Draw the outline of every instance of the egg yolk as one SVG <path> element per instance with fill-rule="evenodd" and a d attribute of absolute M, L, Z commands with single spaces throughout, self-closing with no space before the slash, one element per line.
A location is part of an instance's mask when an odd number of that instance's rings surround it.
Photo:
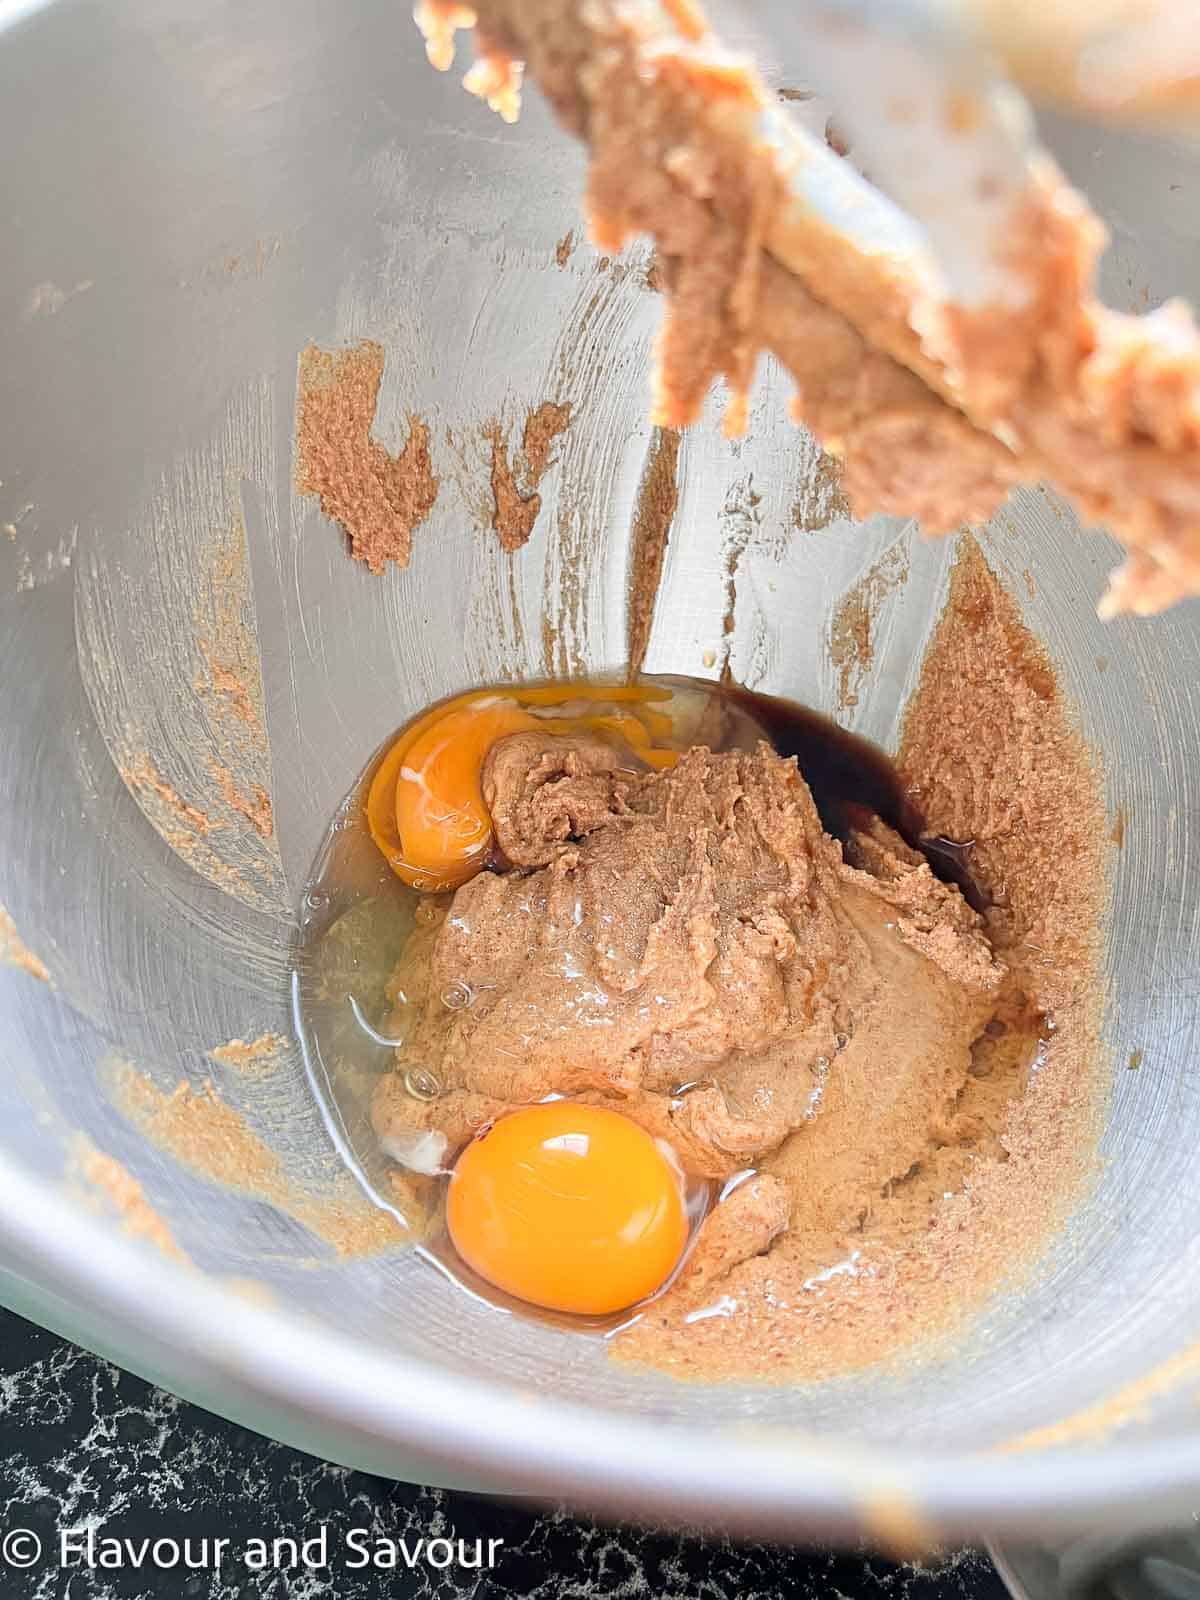
<path fill-rule="evenodd" d="M 614 1111 L 558 1100 L 506 1114 L 462 1151 L 451 1175 L 447 1197 L 447 1221 L 451 1240 L 462 1259 L 489 1283 L 515 1297 L 541 1307 L 580 1314 L 602 1315 L 625 1309 L 660 1288 L 678 1262 L 688 1234 L 680 1177 L 655 1141 L 634 1122 Z"/>
<path fill-rule="evenodd" d="M 394 872 L 412 887 L 432 893 L 459 887 L 482 868 L 491 840 L 491 822 L 482 797 L 480 781 L 484 760 L 493 742 L 509 734 L 535 729 L 555 735 L 589 730 L 625 741 L 648 766 L 660 768 L 675 762 L 678 752 L 653 745 L 671 730 L 670 717 L 645 702 L 669 697 L 669 692 L 636 685 L 563 684 L 531 687 L 509 692 L 476 691 L 443 703 L 408 726 L 388 751 L 371 782 L 366 809 L 370 833 Z M 596 708 L 558 717 L 534 714 L 540 708 L 572 705 L 582 700 Z"/>

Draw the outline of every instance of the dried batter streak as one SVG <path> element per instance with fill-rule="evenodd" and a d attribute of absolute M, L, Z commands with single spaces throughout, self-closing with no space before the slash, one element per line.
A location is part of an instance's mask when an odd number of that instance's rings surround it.
<path fill-rule="evenodd" d="M 280 1159 L 235 1108 L 224 1102 L 210 1082 L 196 1089 L 184 1081 L 167 1093 L 129 1063 L 116 1061 L 106 1064 L 116 1106 L 148 1140 L 209 1181 L 252 1196 L 289 1215 L 342 1256 L 369 1255 L 411 1243 L 412 1235 L 389 1213 L 371 1204 L 348 1173 L 336 1171 L 330 1185 L 304 1192 L 288 1179 Z"/>
<path fill-rule="evenodd" d="M 908 555 L 903 546 L 896 546 L 877 561 L 841 599 L 834 611 L 830 632 L 830 660 L 838 674 L 838 706 L 844 710 L 858 705 L 858 687 L 873 664 L 875 653 L 875 619 L 879 607 L 887 595 L 907 582 L 909 571 Z"/>
<path fill-rule="evenodd" d="M 800 532 L 818 532 L 836 520 L 850 515 L 850 508 L 843 491 L 841 466 L 836 459 L 823 452 L 805 473 L 792 509 L 792 523 Z"/>
<path fill-rule="evenodd" d="M 164 1256 L 183 1265 L 192 1265 L 191 1260 L 178 1244 L 169 1226 L 147 1200 L 141 1183 L 117 1160 L 96 1148 L 84 1135 L 78 1135 L 72 1143 L 69 1171 L 76 1174 L 118 1214 L 123 1230 L 133 1237 L 144 1239 L 156 1247 Z"/>
<path fill-rule="evenodd" d="M 198 808 L 184 801 L 175 788 L 165 780 L 146 752 L 142 752 L 119 770 L 122 781 L 167 821 L 159 830 L 174 845 L 182 827 L 183 837 L 206 836 L 226 825 Z"/>
<path fill-rule="evenodd" d="M 631 682 L 640 674 L 649 642 L 656 602 L 672 525 L 679 502 L 678 467 L 681 436 L 676 430 L 656 430 L 639 490 L 632 531 L 628 604 L 627 643 L 628 671 Z"/>
<path fill-rule="evenodd" d="M 492 525 L 504 550 L 512 554 L 527 543 L 541 509 L 542 499 L 537 490 L 550 463 L 550 452 L 553 442 L 570 425 L 571 403 L 544 402 L 527 414 L 520 455 L 510 462 L 507 435 L 498 420 L 488 424 L 484 431 L 491 447 L 491 485 L 494 505 Z"/>
<path fill-rule="evenodd" d="M 283 1034 L 267 1031 L 252 1040 L 233 1039 L 208 1051 L 210 1058 L 219 1065 L 232 1067 L 240 1073 L 253 1076 L 267 1075 L 279 1065 L 290 1042 Z"/>
<path fill-rule="evenodd" d="M 20 937 L 10 914 L 4 906 L 0 904 L 0 962 L 21 970 L 47 984 L 52 982 L 49 971 L 42 960 L 30 950 Z"/>
<path fill-rule="evenodd" d="M 420 417 L 410 414 L 408 437 L 399 456 L 393 456 L 370 436 L 385 359 L 381 345 L 364 340 L 349 350 L 331 353 L 310 345 L 302 353 L 299 361 L 296 442 L 297 457 L 296 482 L 299 492 L 318 496 L 324 515 L 341 524 L 350 541 L 350 554 L 379 576 L 390 559 L 403 568 L 410 562 L 413 531 L 427 518 L 436 501 L 439 481 L 432 469 L 428 426 Z"/>
<path fill-rule="evenodd" d="M 209 764 L 226 803 L 231 810 L 244 817 L 261 837 L 270 838 L 274 834 L 273 808 L 271 798 L 260 784 L 254 784 L 249 797 L 239 789 L 234 775 L 230 769 L 214 761 Z"/>

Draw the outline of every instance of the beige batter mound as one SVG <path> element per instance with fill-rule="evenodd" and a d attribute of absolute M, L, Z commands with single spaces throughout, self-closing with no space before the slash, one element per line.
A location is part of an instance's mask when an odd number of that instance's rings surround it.
<path fill-rule="evenodd" d="M 1102 900 L 1095 774 L 1064 716 L 1051 671 L 974 546 L 968 543 L 909 724 L 906 766 L 933 831 L 972 843 L 972 869 L 995 903 L 983 917 L 878 819 L 841 845 L 824 833 L 802 773 L 763 744 L 754 753 L 690 749 L 669 772 L 647 772 L 609 743 L 520 733 L 492 746 L 482 786 L 509 871 L 482 873 L 450 896 L 425 902 L 392 984 L 395 1031 L 407 1040 L 376 1094 L 372 1115 L 385 1149 L 412 1168 L 443 1169 L 484 1121 L 553 1093 L 616 1108 L 671 1144 L 689 1174 L 724 1183 L 676 1283 L 615 1341 L 616 1356 L 698 1376 L 822 1376 L 892 1354 L 952 1320 L 1041 1243 L 1075 1188 L 1090 1140 L 1095 928 Z M 413 1096 L 414 1077 L 441 1090 L 432 1101 Z"/>
<path fill-rule="evenodd" d="M 988 1019 L 1001 978 L 974 913 L 893 835 L 864 838 L 848 863 L 823 829 L 797 766 L 762 747 L 754 754 L 692 749 L 666 774 L 621 770 L 617 748 L 519 733 L 494 745 L 489 761 L 497 841 L 510 859 L 533 870 L 479 874 L 411 941 L 398 986 L 408 997 L 403 1058 L 432 1072 L 444 1089 L 436 1102 L 415 1102 L 393 1075 L 375 1102 L 376 1125 L 387 1144 L 429 1127 L 443 1136 L 449 1160 L 482 1121 L 552 1093 L 609 1101 L 674 1146 L 692 1174 L 723 1179 L 762 1163 L 811 1189 L 797 1216 L 825 1233 L 855 1216 L 863 1192 L 909 1170 L 931 1136 L 946 1137 L 972 1041 Z M 458 992 L 472 1003 L 451 1009 L 442 996 Z M 816 1161 L 821 1183 L 804 1178 Z"/>

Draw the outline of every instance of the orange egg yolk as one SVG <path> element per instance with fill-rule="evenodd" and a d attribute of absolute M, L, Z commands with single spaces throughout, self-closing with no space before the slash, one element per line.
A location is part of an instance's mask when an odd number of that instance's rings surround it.
<path fill-rule="evenodd" d="M 369 830 L 392 870 L 412 887 L 433 893 L 458 887 L 482 868 L 493 831 L 480 788 L 481 769 L 491 744 L 508 734 L 531 730 L 560 734 L 591 730 L 626 742 L 648 766 L 661 767 L 673 764 L 678 752 L 653 744 L 670 731 L 670 718 L 646 702 L 669 697 L 669 691 L 634 685 L 564 684 L 507 691 L 485 690 L 462 695 L 433 709 L 407 727 L 387 752 L 372 781 L 366 807 Z M 556 717 L 534 712 L 555 705 L 571 706 L 573 714 Z M 574 702 L 592 702 L 594 710 L 577 711 Z"/>
<path fill-rule="evenodd" d="M 485 1280 L 514 1297 L 541 1307 L 579 1314 L 604 1315 L 627 1308 L 660 1288 L 679 1261 L 688 1233 L 680 1176 L 655 1141 L 635 1123 L 614 1111 L 558 1100 L 506 1114 L 462 1151 L 452 1173 L 447 1193 L 447 1221 L 451 1239 L 461 1258 Z"/>

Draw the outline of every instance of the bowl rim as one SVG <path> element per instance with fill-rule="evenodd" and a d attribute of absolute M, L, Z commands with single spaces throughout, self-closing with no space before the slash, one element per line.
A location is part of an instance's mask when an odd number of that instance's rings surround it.
<path fill-rule="evenodd" d="M 1200 1480 L 1200 1435 L 1115 1443 L 1086 1454 L 888 1451 L 786 1429 L 772 1440 L 761 1425 L 708 1428 L 613 1412 L 539 1394 L 524 1394 L 444 1370 L 321 1326 L 316 1320 L 253 1302 L 219 1279 L 177 1263 L 87 1214 L 68 1195 L 0 1153 L 0 1261 L 44 1293 L 58 1296 L 81 1317 L 106 1317 L 132 1353 L 153 1351 L 153 1381 L 239 1421 L 239 1410 L 268 1413 L 274 1434 L 315 1454 L 314 1446 L 347 1464 L 385 1473 L 392 1458 L 399 1477 L 413 1454 L 452 1483 L 476 1476 L 486 1488 L 618 1517 L 657 1518 L 744 1534 L 842 1542 L 860 1538 L 893 1548 L 991 1536 L 1033 1537 L 1113 1519 L 1123 1528 L 1191 1517 Z"/>

